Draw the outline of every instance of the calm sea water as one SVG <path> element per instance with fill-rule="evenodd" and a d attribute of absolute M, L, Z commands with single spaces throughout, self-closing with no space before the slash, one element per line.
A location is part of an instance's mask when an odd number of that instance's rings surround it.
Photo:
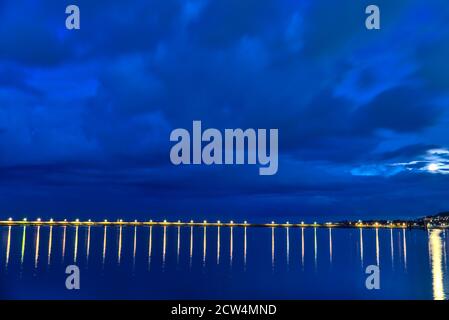
<path fill-rule="evenodd" d="M 0 298 L 7 299 L 173 299 L 430 299 L 447 299 L 449 295 L 449 284 L 447 258 L 447 231 L 442 230 L 338 229 L 291 228 L 167 227 L 53 227 L 15 226 L 0 228 Z M 81 290 L 67 290 L 65 286 L 65 268 L 73 263 L 81 269 Z M 367 290 L 365 286 L 367 265 L 380 265 L 380 290 Z"/>

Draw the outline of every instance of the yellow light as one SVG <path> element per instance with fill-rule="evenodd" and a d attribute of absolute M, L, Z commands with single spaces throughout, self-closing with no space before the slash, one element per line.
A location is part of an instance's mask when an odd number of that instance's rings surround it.
<path fill-rule="evenodd" d="M 104 219 L 104 222 L 107 223 L 109 221 L 106 219 Z"/>
<path fill-rule="evenodd" d="M 119 222 L 122 223 L 123 221 L 123 219 L 120 219 Z"/>
<path fill-rule="evenodd" d="M 163 223 L 167 223 L 167 220 L 163 220 Z"/>
<path fill-rule="evenodd" d="M 41 218 L 39 218 L 38 217 L 37 222 L 41 222 Z"/>
<path fill-rule="evenodd" d="M 301 225 L 304 225 L 304 221 L 303 222 L 302 220 Z"/>
<path fill-rule="evenodd" d="M 178 224 L 181 223 L 181 220 L 178 220 Z"/>
<path fill-rule="evenodd" d="M 192 220 L 190 220 L 190 224 L 193 224 L 195 222 Z"/>
<path fill-rule="evenodd" d="M 91 221 L 91 219 L 88 219 L 89 224 Z"/>
<path fill-rule="evenodd" d="M 219 220 L 218 219 L 217 224 L 220 224 L 222 222 Z"/>
<path fill-rule="evenodd" d="M 52 222 L 54 221 L 52 217 L 50 220 L 50 223 L 54 223 Z"/>
<path fill-rule="evenodd" d="M 136 223 L 139 221 L 137 219 L 133 221 Z"/>
<path fill-rule="evenodd" d="M 271 224 L 275 224 L 275 222 L 273 221 L 271 221 Z"/>
<path fill-rule="evenodd" d="M 23 218 L 23 222 L 24 220 L 26 223 L 27 219 L 28 218 Z"/>
<path fill-rule="evenodd" d="M 245 226 L 247 223 L 246 219 L 244 222 Z"/>
<path fill-rule="evenodd" d="M 64 219 L 64 222 L 67 222 L 67 219 Z"/>
<path fill-rule="evenodd" d="M 149 222 L 152 223 L 153 223 L 153 220 L 151 218 Z"/>
<path fill-rule="evenodd" d="M 75 221 L 76 222 L 78 223 L 79 221 L 78 217 Z"/>
<path fill-rule="evenodd" d="M 288 220 L 286 223 L 288 226 L 290 224 Z"/>
<path fill-rule="evenodd" d="M 12 218 L 10 217 L 9 216 L 8 221 L 12 221 Z"/>
<path fill-rule="evenodd" d="M 234 223 L 232 219 L 230 222 L 230 224 L 233 224 Z"/>
<path fill-rule="evenodd" d="M 207 224 L 207 221 L 205 220 L 204 219 L 203 224 Z"/>
<path fill-rule="evenodd" d="M 317 222 L 315 220 L 314 225 L 317 225 Z"/>

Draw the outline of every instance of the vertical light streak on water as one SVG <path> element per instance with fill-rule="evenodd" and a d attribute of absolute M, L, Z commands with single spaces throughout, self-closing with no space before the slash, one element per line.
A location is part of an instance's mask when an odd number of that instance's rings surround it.
<path fill-rule="evenodd" d="M 152 249 L 152 230 L 153 226 L 150 226 L 149 229 L 149 241 L 148 258 L 148 271 L 152 270 L 151 269 L 151 265 Z"/>
<path fill-rule="evenodd" d="M 428 241 L 428 256 L 429 266 L 431 269 L 432 265 L 431 250 L 431 245 L 430 241 Z M 431 239 L 430 238 L 431 232 L 430 234 L 430 229 L 427 229 L 427 235 L 428 239 Z"/>
<path fill-rule="evenodd" d="M 75 235 L 74 252 L 74 261 L 76 264 L 77 259 L 78 243 L 78 228 L 80 227 L 76 226 L 75 229 Z"/>
<path fill-rule="evenodd" d="M 442 300 L 446 299 L 446 295 L 444 289 L 444 273 L 442 267 L 442 244 L 441 233 L 442 231 L 438 229 L 435 229 L 430 232 L 429 243 L 431 259 L 432 284 L 433 290 L 433 296 L 434 300 Z"/>
<path fill-rule="evenodd" d="M 40 226 L 37 226 L 36 233 L 36 245 L 35 252 L 35 263 L 34 267 L 37 268 L 38 264 L 39 256 L 40 236 Z"/>
<path fill-rule="evenodd" d="M 301 231 L 301 260 L 302 268 L 304 268 L 304 260 L 305 250 L 304 233 L 304 229 L 302 226 Z"/>
<path fill-rule="evenodd" d="M 220 226 L 218 226 L 217 229 L 217 264 L 221 263 L 220 262 Z"/>
<path fill-rule="evenodd" d="M 394 271 L 394 249 L 393 232 L 393 228 L 391 228 L 390 231 L 390 241 L 391 253 L 391 257 L 392 267 Z"/>
<path fill-rule="evenodd" d="M 286 255 L 287 267 L 289 264 L 289 255 L 290 249 L 289 232 L 289 227 L 286 227 Z"/>
<path fill-rule="evenodd" d="M 317 254 L 318 248 L 317 237 L 316 226 L 314 229 L 314 262 L 315 272 L 317 269 Z"/>
<path fill-rule="evenodd" d="M 244 271 L 246 271 L 247 255 L 247 227 L 244 227 Z"/>
<path fill-rule="evenodd" d="M 48 254 L 47 265 L 49 266 L 51 264 L 51 260 L 52 244 L 52 240 L 53 226 L 50 226 L 49 229 L 49 237 L 48 250 Z"/>
<path fill-rule="evenodd" d="M 332 228 L 329 228 L 329 255 L 330 263 L 332 263 L 333 256 L 333 252 L 332 235 Z"/>
<path fill-rule="evenodd" d="M 66 240 L 66 232 L 67 228 L 65 225 L 63 228 L 63 232 L 62 249 L 62 260 L 64 263 L 65 256 Z"/>
<path fill-rule="evenodd" d="M 360 234 L 360 256 L 362 268 L 363 268 L 364 264 L 364 252 L 363 235 L 363 229 L 361 228 L 359 228 Z"/>
<path fill-rule="evenodd" d="M 137 226 L 135 226 L 134 229 L 133 247 L 133 273 L 135 269 L 136 257 L 137 241 Z"/>
<path fill-rule="evenodd" d="M 6 264 L 5 262 L 6 269 L 8 268 L 10 252 L 11 233 L 11 226 L 9 226 L 8 229 L 7 243 L 6 254 Z"/>
<path fill-rule="evenodd" d="M 26 226 L 24 226 L 23 229 L 22 237 L 21 254 L 21 266 L 23 266 L 25 252 L 26 240 Z"/>
<path fill-rule="evenodd" d="M 406 236 L 405 229 L 403 229 L 403 242 L 404 258 L 404 265 L 406 271 L 407 269 L 407 251 Z"/>
<path fill-rule="evenodd" d="M 271 250 L 272 266 L 272 270 L 274 270 L 275 264 L 275 231 L 274 227 L 272 227 L 271 234 L 272 246 Z"/>
<path fill-rule="evenodd" d="M 445 270 L 447 270 L 447 266 L 446 255 L 447 251 L 446 250 L 446 243 L 445 238 L 446 234 L 445 230 L 443 234 L 442 232 L 442 236 L 443 252 L 444 269 Z"/>
<path fill-rule="evenodd" d="M 230 230 L 230 265 L 232 268 L 233 256 L 233 228 L 231 225 Z"/>
<path fill-rule="evenodd" d="M 177 264 L 179 264 L 180 248 L 180 226 L 178 226 L 177 229 Z"/>
<path fill-rule="evenodd" d="M 118 249 L 117 262 L 119 266 L 121 262 L 122 243 L 122 226 L 120 226 L 119 229 L 119 236 Z"/>
<path fill-rule="evenodd" d="M 86 251 L 86 260 L 87 264 L 86 264 L 87 266 L 89 261 L 90 247 L 90 242 L 91 230 L 91 226 L 88 226 L 87 232 L 87 236 Z"/>
<path fill-rule="evenodd" d="M 192 266 L 193 249 L 193 226 L 191 226 L 190 229 L 190 246 L 189 263 L 189 268 L 193 267 Z"/>
<path fill-rule="evenodd" d="M 203 228 L 203 267 L 205 267 L 206 261 L 206 253 L 207 237 L 207 229 L 205 225 Z"/>
<path fill-rule="evenodd" d="M 22 278 L 23 268 L 24 258 L 25 254 L 26 240 L 26 230 L 27 226 L 23 226 L 22 238 L 21 251 L 20 266 L 20 270 L 19 275 L 20 279 Z"/>
<path fill-rule="evenodd" d="M 102 261 L 102 266 L 104 267 L 106 255 L 107 245 L 107 226 L 104 226 L 103 244 Z"/>
<path fill-rule="evenodd" d="M 165 268 L 166 252 L 166 246 L 167 236 L 166 231 L 167 233 L 167 228 L 165 225 L 163 228 L 163 244 L 162 261 L 162 265 L 163 269 Z"/>
<path fill-rule="evenodd" d="M 380 266 L 380 254 L 379 241 L 378 228 L 375 229 L 376 241 L 376 258 L 377 266 Z"/>

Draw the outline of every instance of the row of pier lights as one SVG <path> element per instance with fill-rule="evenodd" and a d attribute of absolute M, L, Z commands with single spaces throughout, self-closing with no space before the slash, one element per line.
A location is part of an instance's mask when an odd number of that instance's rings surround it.
<path fill-rule="evenodd" d="M 318 228 L 320 227 L 335 228 L 339 227 L 344 228 L 352 227 L 357 228 L 405 228 L 414 226 L 406 222 L 389 222 L 385 223 L 373 222 L 364 222 L 360 220 L 357 222 L 332 222 L 320 223 L 316 222 L 310 223 L 306 223 L 302 221 L 299 223 L 291 223 L 288 221 L 284 223 L 278 223 L 274 221 L 270 223 L 248 223 L 247 221 L 239 222 L 235 222 L 232 220 L 228 222 L 222 222 L 219 220 L 215 222 L 209 222 L 205 220 L 201 222 L 196 222 L 192 220 L 185 222 L 178 220 L 174 222 L 165 220 L 161 221 L 152 221 L 154 220 L 142 221 L 135 220 L 133 221 L 125 221 L 122 219 L 118 219 L 115 221 L 109 221 L 106 219 L 102 221 L 94 221 L 90 219 L 86 221 L 81 221 L 80 219 L 70 220 L 66 219 L 57 221 L 53 219 L 45 220 L 38 218 L 34 220 L 28 220 L 26 217 L 21 220 L 16 220 L 11 217 L 5 221 L 0 221 L 0 225 L 64 225 L 93 226 L 97 225 L 110 226 L 148 226 L 152 225 L 171 226 L 210 226 L 241 227 L 314 227 Z"/>

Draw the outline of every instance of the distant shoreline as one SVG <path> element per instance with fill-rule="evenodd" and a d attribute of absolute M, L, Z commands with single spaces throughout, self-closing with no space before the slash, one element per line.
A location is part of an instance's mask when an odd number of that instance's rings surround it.
<path fill-rule="evenodd" d="M 396 228 L 402 229 L 407 228 L 427 229 L 425 228 L 449 228 L 448 216 L 437 215 L 414 220 L 381 220 L 375 221 L 371 220 L 367 221 L 345 221 L 320 223 L 316 222 L 310 223 L 302 221 L 298 223 L 285 222 L 281 223 L 273 221 L 269 223 L 250 223 L 246 221 L 242 222 L 233 222 L 235 221 L 223 222 L 219 221 L 213 222 L 204 221 L 199 223 L 192 220 L 187 222 L 179 221 L 169 221 L 165 220 L 161 221 L 136 221 L 125 221 L 121 219 L 114 221 L 91 221 L 93 220 L 82 221 L 78 219 L 74 220 L 70 220 L 66 219 L 62 220 L 40 220 L 42 219 L 30 220 L 25 219 L 19 220 L 11 219 L 0 221 L 0 226 L 80 226 L 84 227 L 95 226 L 172 226 L 209 227 L 266 227 L 277 228 L 281 227 L 296 228 Z"/>

